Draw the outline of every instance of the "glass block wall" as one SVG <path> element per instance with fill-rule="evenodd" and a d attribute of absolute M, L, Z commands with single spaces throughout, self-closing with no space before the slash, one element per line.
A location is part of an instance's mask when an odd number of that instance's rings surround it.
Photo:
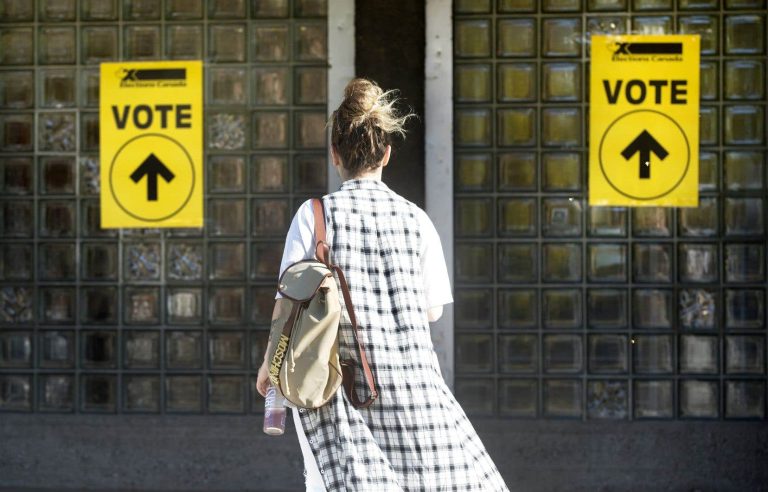
<path fill-rule="evenodd" d="M 325 119 L 327 60 L 326 0 L 0 0 L 0 411 L 241 413 L 261 410 L 264 402 L 255 390 L 255 380 L 266 343 L 284 237 L 295 209 L 303 200 L 327 191 Z M 205 61 L 205 228 L 101 230 L 99 203 L 98 64 L 105 60 L 201 59 Z"/>
<path fill-rule="evenodd" d="M 766 413 L 766 8 L 765 0 L 454 0 L 455 241 L 455 363 L 457 396 L 469 414 L 524 418 L 623 419 L 765 419 Z M 587 198 L 589 40 L 592 33 L 701 34 L 701 140 L 700 207 L 687 209 L 657 208 L 588 207 Z"/>

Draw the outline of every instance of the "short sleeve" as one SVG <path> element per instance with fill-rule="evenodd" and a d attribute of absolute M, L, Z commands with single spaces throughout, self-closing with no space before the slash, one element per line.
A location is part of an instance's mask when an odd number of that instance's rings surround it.
<path fill-rule="evenodd" d="M 306 259 L 310 259 L 314 257 L 314 218 L 311 199 L 304 202 L 299 208 L 293 218 L 287 234 L 277 281 L 285 270 L 290 264 Z M 277 291 L 275 299 L 281 298 L 283 296 Z"/>
<path fill-rule="evenodd" d="M 421 259 L 426 306 L 430 308 L 440 306 L 453 302 L 451 286 L 440 238 L 436 229 L 427 214 L 423 212 L 420 216 L 421 228 L 423 239 L 421 251 Z"/>

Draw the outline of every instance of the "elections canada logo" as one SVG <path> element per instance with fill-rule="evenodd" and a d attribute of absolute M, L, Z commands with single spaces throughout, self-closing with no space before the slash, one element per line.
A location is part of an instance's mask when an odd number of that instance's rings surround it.
<path fill-rule="evenodd" d="M 187 74 L 185 68 L 176 68 L 136 69 L 125 68 L 120 70 L 118 77 L 120 80 L 120 87 L 124 88 L 137 87 L 146 88 L 169 87 L 186 87 L 187 83 Z"/>
<path fill-rule="evenodd" d="M 643 61 L 658 62 L 683 62 L 683 43 L 679 42 L 617 42 L 608 48 L 612 50 L 612 55 L 611 60 L 615 62 L 639 62 Z"/>

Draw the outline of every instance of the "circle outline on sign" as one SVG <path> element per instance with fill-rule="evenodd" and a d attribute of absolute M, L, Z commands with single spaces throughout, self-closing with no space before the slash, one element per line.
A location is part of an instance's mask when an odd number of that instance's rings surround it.
<path fill-rule="evenodd" d="M 166 135 L 155 133 L 148 133 L 135 136 L 124 143 L 116 153 L 110 165 L 110 173 L 109 178 L 110 192 L 116 204 L 127 214 L 133 218 L 141 221 L 152 222 L 158 222 L 166 220 L 174 216 L 182 210 L 190 200 L 194 190 L 196 180 L 194 164 L 192 158 L 184 147 L 178 142 L 172 138 Z M 160 218 L 154 219 L 142 217 L 128 210 L 120 201 L 115 192 L 113 181 L 113 176 L 115 167 L 115 163 L 121 152 L 133 141 L 150 136 L 163 138 L 169 140 L 180 148 L 187 158 L 190 165 L 191 173 L 191 184 L 189 192 L 183 203 L 175 210 L 171 213 Z"/>
<path fill-rule="evenodd" d="M 624 196 L 632 199 L 645 201 L 657 199 L 668 195 L 678 187 L 687 175 L 690 164 L 691 155 L 690 146 L 686 133 L 682 128 L 674 119 L 663 113 L 655 110 L 647 109 L 638 109 L 623 114 L 614 120 L 606 129 L 601 139 L 598 151 L 598 158 L 601 172 L 609 185 L 617 192 Z M 620 120 L 632 114 L 644 112 L 657 114 L 671 121 L 680 131 L 682 135 L 686 146 L 687 158 L 685 168 L 679 180 L 668 190 L 661 194 L 650 197 L 640 197 L 632 195 L 621 190 L 610 180 L 604 168 L 602 156 L 603 146 L 606 137 L 612 127 Z"/>

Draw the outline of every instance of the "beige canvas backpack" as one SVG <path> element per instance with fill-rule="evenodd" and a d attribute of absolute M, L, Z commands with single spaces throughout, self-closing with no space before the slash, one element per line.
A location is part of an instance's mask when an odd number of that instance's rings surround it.
<path fill-rule="evenodd" d="M 330 249 L 326 241 L 324 209 L 321 200 L 313 199 L 312 204 L 315 221 L 316 259 L 298 261 L 287 267 L 281 276 L 278 287 L 279 292 L 291 303 L 291 309 L 273 320 L 270 334 L 269 371 L 270 380 L 288 401 L 301 408 L 318 408 L 329 401 L 342 383 L 350 401 L 358 408 L 369 406 L 378 396 L 373 374 L 370 368 L 358 334 L 357 323 L 346 280 L 340 267 L 330 264 Z M 338 277 L 344 301 L 353 330 L 370 395 L 366 400 L 361 401 L 354 389 L 355 371 L 357 364 L 354 359 L 339 360 L 339 325 L 342 314 L 338 288 L 333 273 Z"/>

